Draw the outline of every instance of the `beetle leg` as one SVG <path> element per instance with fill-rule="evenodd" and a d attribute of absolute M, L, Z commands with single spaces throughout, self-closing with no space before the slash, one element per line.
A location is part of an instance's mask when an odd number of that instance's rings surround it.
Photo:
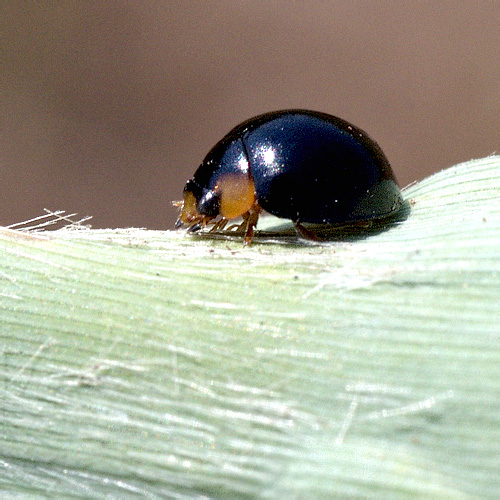
<path fill-rule="evenodd" d="M 213 223 L 212 221 L 213 217 L 207 216 L 202 216 L 204 217 L 199 217 L 192 221 L 188 227 L 187 230 L 188 233 L 197 232 L 202 229 L 206 227 L 208 225 Z"/>
<path fill-rule="evenodd" d="M 227 229 L 228 231 L 235 230 L 236 233 L 244 234 L 247 230 L 249 217 L 250 217 L 250 210 L 240 215 L 241 216 L 243 220 L 242 222 L 238 224 L 234 224 L 230 225 Z"/>
<path fill-rule="evenodd" d="M 219 230 L 224 230 L 228 222 L 228 219 L 224 218 L 222 218 L 219 222 L 217 228 Z"/>
<path fill-rule="evenodd" d="M 246 223 L 246 229 L 244 241 L 244 245 L 246 246 L 250 244 L 254 234 L 254 230 L 257 224 L 260 213 L 262 209 L 256 201 L 251 209 L 246 213 L 244 219 Z"/>
<path fill-rule="evenodd" d="M 213 223 L 213 227 L 211 228 L 209 232 L 211 232 L 220 231 L 224 229 L 228 222 L 228 219 L 224 218 L 223 218 L 218 221 Z"/>
<path fill-rule="evenodd" d="M 197 232 L 197 231 L 201 230 L 202 226 L 202 223 L 200 222 L 196 222 L 198 223 L 194 223 L 187 228 L 187 233 Z"/>
<path fill-rule="evenodd" d="M 360 220 L 362 221 L 358 221 L 351 224 L 354 226 L 363 229 L 367 229 L 372 227 L 374 222 L 373 220 Z"/>
<path fill-rule="evenodd" d="M 316 235 L 315 233 L 309 230 L 297 221 L 293 221 L 295 229 L 297 233 L 300 237 L 314 241 L 320 241 L 320 240 Z"/>

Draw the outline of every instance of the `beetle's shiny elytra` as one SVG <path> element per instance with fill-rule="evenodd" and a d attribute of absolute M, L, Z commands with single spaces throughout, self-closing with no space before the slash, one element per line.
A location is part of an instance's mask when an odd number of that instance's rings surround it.
<path fill-rule="evenodd" d="M 208 224 L 214 224 L 213 229 L 223 229 L 229 220 L 242 216 L 244 221 L 239 227 L 245 237 L 245 244 L 250 242 L 262 208 L 278 217 L 292 220 L 300 235 L 307 237 L 313 236 L 300 224 L 304 222 L 323 224 L 340 224 L 385 218 L 395 213 L 402 204 L 401 193 L 389 163 L 379 146 L 362 130 L 342 119 L 323 113 L 305 110 L 284 110 L 264 114 L 245 121 L 233 129 L 213 147 L 185 187 L 183 201 L 174 203 L 182 208 L 175 227 L 187 226 L 189 231 L 196 231 Z"/>

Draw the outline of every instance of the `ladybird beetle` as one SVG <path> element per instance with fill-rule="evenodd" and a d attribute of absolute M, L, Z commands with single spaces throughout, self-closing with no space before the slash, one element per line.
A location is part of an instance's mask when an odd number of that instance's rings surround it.
<path fill-rule="evenodd" d="M 266 113 L 250 119 L 235 127 L 211 149 L 191 179 L 186 182 L 182 201 L 173 203 L 181 208 L 175 227 L 187 226 L 190 233 L 213 223 L 213 230 L 222 230 L 230 220 L 240 216 L 244 219 L 238 227 L 244 236 L 245 245 L 250 243 L 260 212 L 264 210 L 278 217 L 292 220 L 299 235 L 314 239 L 314 234 L 302 226 L 303 222 L 320 224 L 339 225 L 389 217 L 398 210 L 402 202 L 401 193 L 389 163 L 381 148 L 364 131 L 344 120 L 329 114 L 307 110 L 293 109 Z"/>

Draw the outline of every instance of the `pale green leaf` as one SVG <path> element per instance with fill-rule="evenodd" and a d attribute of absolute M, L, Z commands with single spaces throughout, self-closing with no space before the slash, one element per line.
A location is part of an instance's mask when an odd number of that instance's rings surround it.
<path fill-rule="evenodd" d="M 239 237 L 192 237 L 173 231 L 64 229 L 51 232 L 0 229 L 0 488 L 8 497 L 149 498 L 499 498 L 500 489 L 500 155 L 447 169 L 403 191 L 406 201 L 402 214 L 388 224 L 331 233 L 329 241 L 317 244 L 297 240 L 287 223 L 271 218 L 262 220 L 263 231 L 247 249 Z"/>

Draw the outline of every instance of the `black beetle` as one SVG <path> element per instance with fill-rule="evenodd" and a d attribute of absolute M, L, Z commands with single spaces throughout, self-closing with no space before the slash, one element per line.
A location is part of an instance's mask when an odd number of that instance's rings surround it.
<path fill-rule="evenodd" d="M 292 219 L 299 234 L 314 239 L 313 233 L 302 226 L 302 222 L 335 225 L 385 218 L 395 213 L 402 204 L 401 193 L 389 163 L 381 149 L 365 132 L 344 120 L 325 113 L 298 109 L 291 109 L 266 113 L 245 121 L 233 129 L 211 149 L 191 179 L 185 184 L 183 202 L 173 202 L 182 209 L 175 228 L 186 225 L 189 231 L 196 231 L 209 224 L 214 224 L 213 230 L 223 229 L 229 220 L 241 216 L 244 222 L 238 226 L 245 236 L 245 244 L 250 243 L 260 213 L 263 209 L 278 217 Z"/>

